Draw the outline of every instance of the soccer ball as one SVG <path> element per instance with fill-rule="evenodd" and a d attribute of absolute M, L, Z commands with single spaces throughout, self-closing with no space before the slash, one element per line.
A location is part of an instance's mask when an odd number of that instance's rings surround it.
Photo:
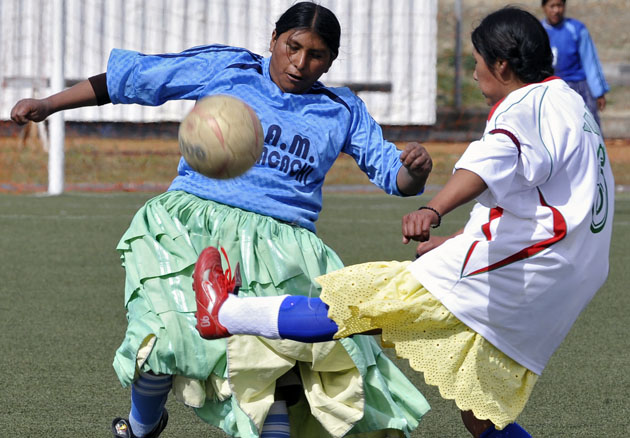
<path fill-rule="evenodd" d="M 184 158 L 191 168 L 208 177 L 220 179 L 234 178 L 244 173 L 254 165 L 261 155 L 263 146 L 263 130 L 259 118 L 251 107 L 240 99 L 225 95 L 214 95 L 200 99 L 179 125 L 178 137 L 180 150 Z"/>

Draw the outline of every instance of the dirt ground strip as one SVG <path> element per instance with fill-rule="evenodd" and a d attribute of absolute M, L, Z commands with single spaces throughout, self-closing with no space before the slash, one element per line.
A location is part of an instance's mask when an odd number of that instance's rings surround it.
<path fill-rule="evenodd" d="M 68 190 L 159 190 L 164 190 L 175 175 L 180 155 L 176 140 L 140 140 L 81 138 L 66 138 L 65 163 L 65 179 Z M 0 137 L 0 191 L 17 191 L 22 192 L 41 191 L 47 184 L 48 155 L 41 141 L 36 136 L 26 138 L 10 137 Z M 451 173 L 454 164 L 469 143 L 427 142 L 425 146 L 433 158 L 433 171 L 428 184 L 435 186 L 443 185 Z M 606 142 L 617 186 L 630 186 L 630 139 L 611 139 Z M 326 185 L 360 186 L 370 184 L 367 178 L 358 168 L 351 158 L 342 154 L 326 177 Z"/>

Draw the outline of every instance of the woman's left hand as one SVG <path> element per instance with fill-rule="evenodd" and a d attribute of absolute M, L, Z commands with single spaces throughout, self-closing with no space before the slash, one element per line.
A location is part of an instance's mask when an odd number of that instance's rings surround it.
<path fill-rule="evenodd" d="M 432 169 L 432 160 L 426 149 L 418 143 L 411 143 L 407 144 L 400 156 L 400 160 L 404 166 L 400 168 L 397 177 L 397 181 L 398 187 L 402 194 L 407 195 L 415 195 L 421 191 L 424 187 L 428 177 Z"/>
<path fill-rule="evenodd" d="M 432 169 L 432 160 L 426 149 L 419 143 L 412 142 L 407 144 L 400 156 L 400 159 L 403 165 L 409 172 L 409 173 L 418 178 L 427 178 Z"/>

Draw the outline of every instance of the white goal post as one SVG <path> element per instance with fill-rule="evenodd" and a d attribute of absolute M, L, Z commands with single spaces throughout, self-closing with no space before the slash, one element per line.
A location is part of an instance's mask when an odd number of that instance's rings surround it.
<path fill-rule="evenodd" d="M 64 147 L 65 139 L 64 112 L 57 112 L 49 117 L 50 144 L 49 149 L 48 176 L 48 194 L 55 195 L 61 194 L 64 190 L 64 173 L 65 154 Z M 51 94 L 59 92 L 65 87 L 64 60 L 64 56 L 65 46 L 64 42 L 65 22 L 65 0 L 53 0 L 53 14 L 52 18 L 53 26 L 52 65 L 51 71 L 50 90 Z"/>

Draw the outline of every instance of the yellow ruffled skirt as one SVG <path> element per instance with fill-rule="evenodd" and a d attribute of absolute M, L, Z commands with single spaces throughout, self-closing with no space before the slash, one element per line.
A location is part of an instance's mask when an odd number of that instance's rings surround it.
<path fill-rule="evenodd" d="M 460 321 L 423 287 L 406 268 L 412 262 L 372 262 L 347 267 L 317 278 L 322 287 L 321 299 L 329 305 L 329 316 L 339 325 L 338 338 L 377 329 L 382 329 L 382 339 L 385 346 L 394 347 L 398 356 L 407 359 L 414 370 L 422 372 L 427 383 L 438 387 L 443 398 L 454 400 L 459 409 L 473 412 L 478 419 L 489 419 L 500 429 L 515 421 L 527 402 L 538 376 L 504 354 L 478 334 Z"/>

